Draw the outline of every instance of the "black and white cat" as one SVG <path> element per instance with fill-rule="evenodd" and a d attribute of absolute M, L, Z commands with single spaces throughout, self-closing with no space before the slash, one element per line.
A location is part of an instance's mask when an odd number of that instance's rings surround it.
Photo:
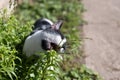
<path fill-rule="evenodd" d="M 64 52 L 65 48 L 66 39 L 62 33 L 61 33 L 60 29 L 62 25 L 63 22 L 61 21 L 57 21 L 59 22 L 54 23 L 51 21 L 47 19 L 41 19 L 37 21 L 34 23 L 34 26 L 32 34 L 27 37 L 24 44 L 23 51 L 28 57 L 32 55 L 37 55 L 38 52 L 45 52 L 45 51 L 53 49 L 54 50 L 60 52 Z"/>

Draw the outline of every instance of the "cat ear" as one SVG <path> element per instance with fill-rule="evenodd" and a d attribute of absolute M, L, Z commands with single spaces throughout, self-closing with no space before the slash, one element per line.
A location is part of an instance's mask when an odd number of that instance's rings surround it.
<path fill-rule="evenodd" d="M 63 22 L 64 21 L 60 20 L 59 21 L 52 25 L 52 29 L 59 30 L 60 30 L 61 26 L 62 26 Z"/>

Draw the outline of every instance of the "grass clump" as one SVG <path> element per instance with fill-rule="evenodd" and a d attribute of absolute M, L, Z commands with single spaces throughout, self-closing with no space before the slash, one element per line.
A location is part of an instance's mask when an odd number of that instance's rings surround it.
<path fill-rule="evenodd" d="M 16 79 L 17 77 L 17 76 L 15 72 L 15 68 L 16 66 L 15 60 L 17 60 L 21 61 L 21 59 L 17 56 L 15 56 L 19 53 L 16 48 L 16 45 L 19 44 L 28 33 L 28 32 L 25 31 L 28 30 L 30 31 L 30 28 L 28 28 L 29 23 L 28 25 L 27 23 L 27 27 L 25 24 L 24 26 L 20 24 L 14 16 L 12 16 L 8 18 L 6 17 L 6 13 L 3 13 L 5 14 L 1 14 L 3 15 L 0 19 L 0 79 L 5 80 L 9 79 L 9 78 L 13 80 L 13 75 Z"/>

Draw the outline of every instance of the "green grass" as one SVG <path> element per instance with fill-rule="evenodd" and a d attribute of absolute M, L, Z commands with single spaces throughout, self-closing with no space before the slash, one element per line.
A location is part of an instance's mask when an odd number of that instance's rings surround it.
<path fill-rule="evenodd" d="M 6 12 L 3 11 L 3 15 L 0 19 L 0 80 L 101 80 L 98 74 L 92 71 L 83 65 L 82 66 L 79 62 L 81 59 L 82 54 L 79 50 L 80 45 L 82 42 L 82 40 L 79 34 L 80 34 L 79 27 L 81 25 L 83 25 L 84 21 L 82 18 L 82 13 L 84 10 L 83 5 L 80 1 L 76 0 L 65 0 L 67 1 L 61 0 L 34 0 L 33 4 L 28 2 L 30 1 L 26 0 L 22 4 L 17 7 L 16 10 L 15 14 L 10 16 L 11 17 L 7 17 Z M 22 53 L 22 49 L 24 41 L 27 35 L 31 32 L 32 28 L 32 24 L 36 21 L 34 20 L 38 19 L 42 17 L 45 17 L 50 19 L 54 21 L 61 19 L 65 22 L 64 23 L 61 31 L 64 33 L 67 38 L 68 41 L 66 45 L 67 45 L 67 49 L 65 54 L 62 54 L 63 58 L 62 60 L 61 55 L 60 55 L 54 51 L 53 50 L 48 52 L 48 54 L 40 53 L 41 57 L 39 58 L 35 56 L 30 56 L 32 57 L 28 58 Z"/>
<path fill-rule="evenodd" d="M 23 38 L 28 34 L 30 30 L 30 28 L 28 28 L 29 24 L 23 25 L 20 24 L 18 20 L 14 17 L 12 16 L 9 18 L 7 18 L 5 13 L 1 14 L 4 16 L 0 18 L 0 79 L 4 80 L 11 79 L 13 80 L 13 77 L 17 78 L 17 74 L 16 76 L 15 70 L 17 63 L 16 65 L 15 60 L 19 60 L 17 61 L 21 62 L 21 59 L 17 56 L 15 55 L 20 54 L 17 50 L 16 45 L 22 42 Z M 27 31 L 28 29 L 29 31 Z"/>

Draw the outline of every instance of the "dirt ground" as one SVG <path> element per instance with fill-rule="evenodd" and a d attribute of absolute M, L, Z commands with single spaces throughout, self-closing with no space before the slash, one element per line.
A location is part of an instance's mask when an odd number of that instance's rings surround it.
<path fill-rule="evenodd" d="M 4 10 L 5 9 L 7 10 L 7 14 L 8 16 L 15 10 L 13 10 L 15 6 L 14 4 L 14 0 L 0 0 L 0 12 Z M 12 1 L 11 2 L 11 3 L 8 2 Z M 0 14 L 0 16 L 1 16 L 1 15 Z"/>
<path fill-rule="evenodd" d="M 7 7 L 9 3 L 9 0 L 0 0 L 0 9 L 3 8 Z"/>
<path fill-rule="evenodd" d="M 83 4 L 84 4 L 86 10 L 87 10 L 84 14 L 84 18 L 88 23 L 86 26 L 85 24 L 83 28 L 84 36 L 84 52 L 86 57 L 85 58 L 85 63 L 87 66 L 95 71 L 96 71 L 102 76 L 104 80 L 120 80 L 120 0 L 83 0 Z"/>

